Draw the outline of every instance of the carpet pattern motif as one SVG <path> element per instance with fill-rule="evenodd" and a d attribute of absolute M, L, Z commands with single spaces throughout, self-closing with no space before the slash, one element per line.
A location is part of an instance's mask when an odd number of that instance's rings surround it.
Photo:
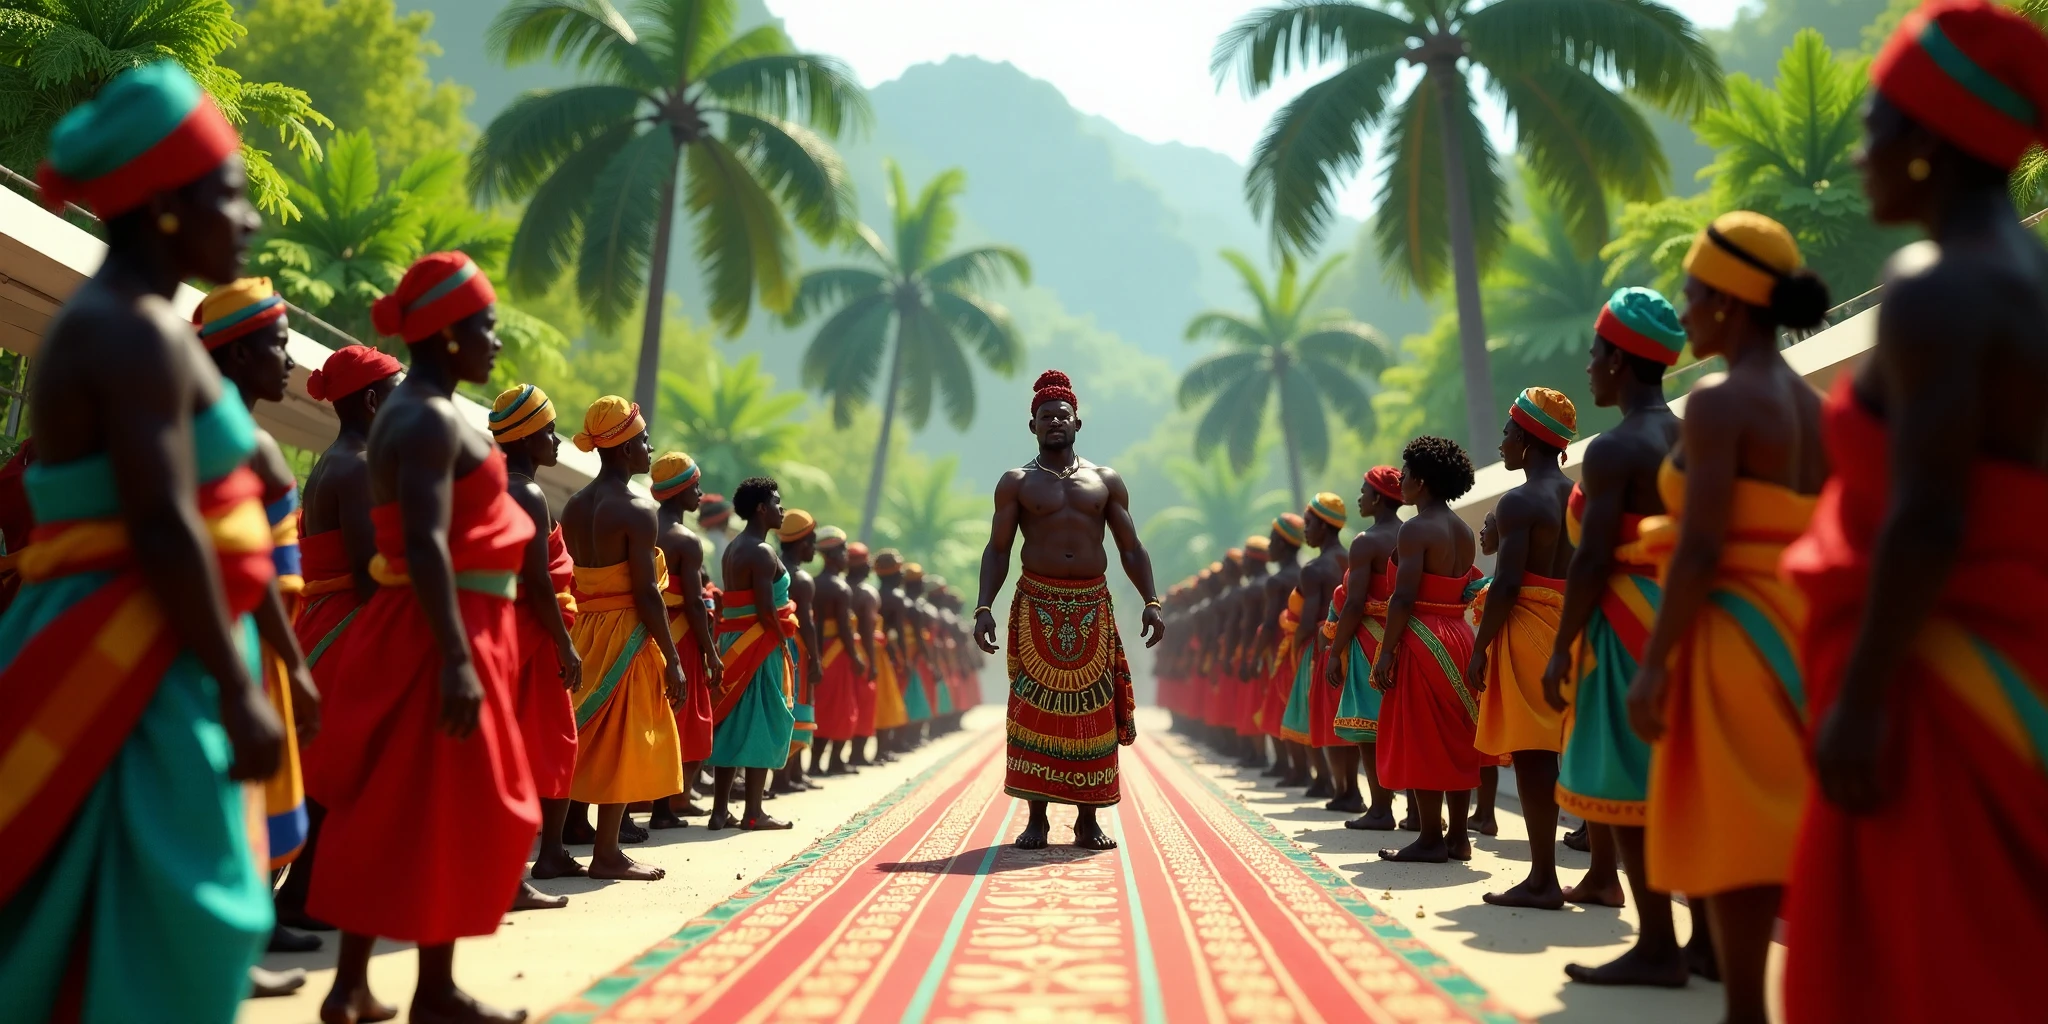
<path fill-rule="evenodd" d="M 552 1024 L 798 1021 L 978 1022 L 983 1021 L 1231 1021 L 1512 1022 L 1515 1015 L 1370 903 L 1364 894 L 1150 737 L 1123 752 L 1124 802 L 1101 816 L 1122 849 L 1101 854 L 1062 846 L 1026 852 L 1009 845 L 1027 817 L 1024 802 L 1002 795 L 1002 738 L 993 732 L 903 786 L 819 842 L 603 979 L 547 1018 Z M 1072 841 L 1063 817 L 1055 811 L 1054 842 Z"/>

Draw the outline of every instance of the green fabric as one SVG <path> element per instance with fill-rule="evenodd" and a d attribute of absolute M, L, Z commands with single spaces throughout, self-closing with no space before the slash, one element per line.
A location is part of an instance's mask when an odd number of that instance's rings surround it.
<path fill-rule="evenodd" d="M 2048 765 L 2048 707 L 2017 666 L 1995 647 L 1973 634 L 1970 640 L 1990 668 L 1994 678 L 2007 698 L 2040 763 Z"/>
<path fill-rule="evenodd" d="M 1798 661 L 1783 636 L 1772 622 L 1754 603 L 1730 590 L 1722 589 L 1711 591 L 1709 598 L 1716 606 L 1731 615 L 1743 629 L 1753 645 L 1777 677 L 1795 711 L 1803 722 L 1806 712 L 1802 677 Z"/>
<path fill-rule="evenodd" d="M 1307 736 L 1311 734 L 1310 721 L 1310 695 L 1309 688 L 1313 683 L 1313 650 L 1305 650 L 1299 659 L 1282 722 L 1283 735 L 1291 736 Z"/>
<path fill-rule="evenodd" d="M 940 678 L 936 684 L 937 705 L 936 714 L 943 716 L 951 714 L 956 711 L 949 685 L 947 680 Z"/>
<path fill-rule="evenodd" d="M 1918 41 L 1922 49 L 1941 70 L 1975 97 L 2010 118 L 2030 127 L 2037 125 L 2035 108 L 2026 98 L 1986 71 L 1948 38 L 1934 19 L 1930 18 L 1926 22 Z"/>
<path fill-rule="evenodd" d="M 576 725 L 579 732 L 602 709 L 648 639 L 648 634 L 644 624 L 636 624 L 630 633 L 620 653 L 600 680 L 596 689 L 590 697 L 579 702 L 575 714 Z"/>
<path fill-rule="evenodd" d="M 788 761 L 795 717 L 783 691 L 783 679 L 789 665 L 785 648 L 778 644 L 768 655 L 724 720 L 715 726 L 712 753 L 703 763 L 711 767 L 761 768 L 774 769 L 783 767 Z M 720 636 L 721 651 L 727 654 L 743 633 L 727 633 Z"/>
<path fill-rule="evenodd" d="M 204 93 L 194 79 L 173 60 L 164 60 L 116 75 L 94 98 L 78 105 L 62 118 L 51 133 L 48 160 L 58 172 L 75 181 L 89 181 L 108 175 L 138 158 L 176 129 L 200 103 Z"/>
<path fill-rule="evenodd" d="M 1612 625 L 1604 608 L 1597 607 L 1582 637 L 1580 658 L 1590 660 L 1590 668 L 1579 677 L 1573 699 L 1573 723 L 1561 756 L 1558 789 L 1592 800 L 1634 803 L 1646 802 L 1651 749 L 1630 726 L 1626 697 L 1639 665 Z M 1647 576 L 1630 576 L 1652 608 L 1660 607 L 1661 591 Z"/>
<path fill-rule="evenodd" d="M 921 674 L 915 667 L 908 667 L 903 676 L 903 689 L 908 721 L 913 724 L 929 720 L 933 714 L 923 683 Z"/>
<path fill-rule="evenodd" d="M 1346 675 L 1337 713 L 1337 720 L 1360 719 L 1378 722 L 1383 695 L 1370 684 L 1371 663 L 1365 656 L 1362 644 L 1355 636 L 1351 642 Z M 1376 743 L 1377 728 L 1357 728 L 1338 726 L 1334 730 L 1337 737 L 1351 743 Z M 1375 619 L 1369 616 L 1361 621 L 1361 630 L 1369 632 L 1377 642 L 1383 635 L 1384 627 Z"/>
<path fill-rule="evenodd" d="M 260 958 L 274 923 L 267 876 L 257 870 L 246 832 L 242 788 L 225 777 L 233 754 L 218 717 L 218 687 L 189 653 L 181 653 L 166 673 L 140 719 L 46 859 L 0 912 L 0 993 L 5 993 L 7 1020 L 46 1020 L 75 946 L 86 966 L 82 1019 L 90 1024 L 148 1021 L 230 1024 L 248 988 L 248 969 Z M 11 662 L 36 631 L 112 578 L 112 573 L 84 573 L 27 586 L 0 622 L 0 666 Z M 253 679 L 258 671 L 254 624 L 246 615 L 241 622 L 242 646 Z"/>
<path fill-rule="evenodd" d="M 119 499 L 111 460 L 104 451 L 58 464 L 37 461 L 25 470 L 23 480 L 32 511 L 39 523 L 114 517 L 119 514 Z M 218 479 L 244 464 L 255 448 L 256 427 L 233 384 L 223 381 L 224 393 L 213 405 L 192 418 L 197 477 L 207 483 Z"/>
<path fill-rule="evenodd" d="M 1616 290 L 1608 301 L 1607 308 L 1619 321 L 1637 333 L 1674 353 L 1682 352 L 1688 338 L 1674 308 L 1663 295 L 1652 289 L 1641 287 L 1626 287 Z"/>

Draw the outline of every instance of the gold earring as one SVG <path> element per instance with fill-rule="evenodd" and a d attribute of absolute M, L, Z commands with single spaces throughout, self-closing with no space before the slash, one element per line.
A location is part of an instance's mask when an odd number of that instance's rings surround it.
<path fill-rule="evenodd" d="M 1726 318 L 1726 311 L 1716 311 L 1714 314 L 1714 320 L 1717 322 L 1725 322 Z"/>
<path fill-rule="evenodd" d="M 446 350 L 451 355 L 458 353 L 460 350 L 460 342 L 451 338 L 447 343 Z"/>
<path fill-rule="evenodd" d="M 173 235 L 179 232 L 180 226 L 179 218 L 173 213 L 165 212 L 158 217 L 157 224 L 160 233 L 167 235 Z"/>
<path fill-rule="evenodd" d="M 1931 175 L 1931 164 L 1926 159 L 1917 157 L 1910 160 L 1907 165 L 1907 174 L 1910 179 L 1917 182 L 1925 182 Z"/>

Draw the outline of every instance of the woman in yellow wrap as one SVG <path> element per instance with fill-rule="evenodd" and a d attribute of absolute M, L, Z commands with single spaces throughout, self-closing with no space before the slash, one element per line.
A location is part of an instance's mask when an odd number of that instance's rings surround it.
<path fill-rule="evenodd" d="M 1660 470 L 1658 486 L 1668 514 L 1643 521 L 1645 552 L 1659 563 L 1663 599 L 1628 699 L 1632 727 L 1652 744 L 1647 823 L 1648 876 L 1653 888 L 1707 900 L 1731 1024 L 1765 1021 L 1764 964 L 1809 780 L 1802 745 L 1804 698 L 1796 650 L 1806 614 L 1804 598 L 1777 573 L 1781 553 L 1807 526 L 1829 467 L 1820 441 L 1821 397 L 1782 359 L 1776 332 L 1818 326 L 1829 305 L 1826 286 L 1803 266 L 1796 244 L 1783 225 L 1755 213 L 1735 212 L 1720 216 L 1699 235 L 1686 258 L 1684 325 L 1697 355 L 1725 357 L 1730 369 L 1691 392 L 1678 446 Z"/>
<path fill-rule="evenodd" d="M 638 407 L 617 396 L 603 396 L 586 411 L 584 430 L 571 439 L 581 449 L 600 453 L 600 473 L 566 503 L 561 519 L 566 545 L 575 562 L 573 590 L 578 612 L 570 636 L 583 662 L 582 683 L 574 693 L 578 748 L 570 799 L 600 805 L 595 848 L 587 873 L 594 878 L 654 880 L 664 876 L 662 869 L 632 861 L 620 848 L 618 837 L 628 803 L 663 799 L 683 789 L 681 750 L 674 709 L 684 699 L 685 681 L 669 627 L 667 604 L 685 599 L 667 591 L 667 566 L 658 538 L 658 505 L 628 488 L 632 476 L 651 470 L 652 452 Z"/>

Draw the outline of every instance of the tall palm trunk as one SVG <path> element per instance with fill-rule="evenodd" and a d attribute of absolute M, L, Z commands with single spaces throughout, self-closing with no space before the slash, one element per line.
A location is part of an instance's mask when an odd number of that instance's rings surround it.
<path fill-rule="evenodd" d="M 1294 506 L 1293 510 L 1298 512 L 1306 508 L 1305 494 L 1303 486 L 1298 447 L 1294 430 L 1288 415 L 1283 395 L 1282 399 L 1276 411 L 1283 431 L 1283 443 L 1286 450 L 1291 492 Z"/>
<path fill-rule="evenodd" d="M 1459 328 L 1459 342 L 1468 417 L 1467 449 L 1482 445 L 1496 428 L 1492 402 L 1492 388 L 1481 295 L 1469 177 L 1462 137 L 1456 132 L 1460 113 L 1456 92 L 1460 77 L 1455 57 L 1432 59 L 1428 73 L 1436 82 L 1442 124 L 1440 130 L 1445 161 L 1447 204 Z"/>
<path fill-rule="evenodd" d="M 676 203 L 676 178 L 680 171 L 681 145 L 676 145 L 675 163 L 663 184 L 655 238 L 650 263 L 643 327 L 642 347 L 639 354 L 634 389 L 634 401 L 639 405 L 643 418 L 651 427 L 655 419 L 657 382 L 665 301 L 665 285 Z"/>
<path fill-rule="evenodd" d="M 864 543 L 870 541 L 882 491 L 900 379 L 901 359 L 904 342 L 905 318 L 899 314 L 896 335 L 892 348 L 887 376 L 883 416 L 872 466 L 869 486 L 864 502 L 859 538 Z"/>

